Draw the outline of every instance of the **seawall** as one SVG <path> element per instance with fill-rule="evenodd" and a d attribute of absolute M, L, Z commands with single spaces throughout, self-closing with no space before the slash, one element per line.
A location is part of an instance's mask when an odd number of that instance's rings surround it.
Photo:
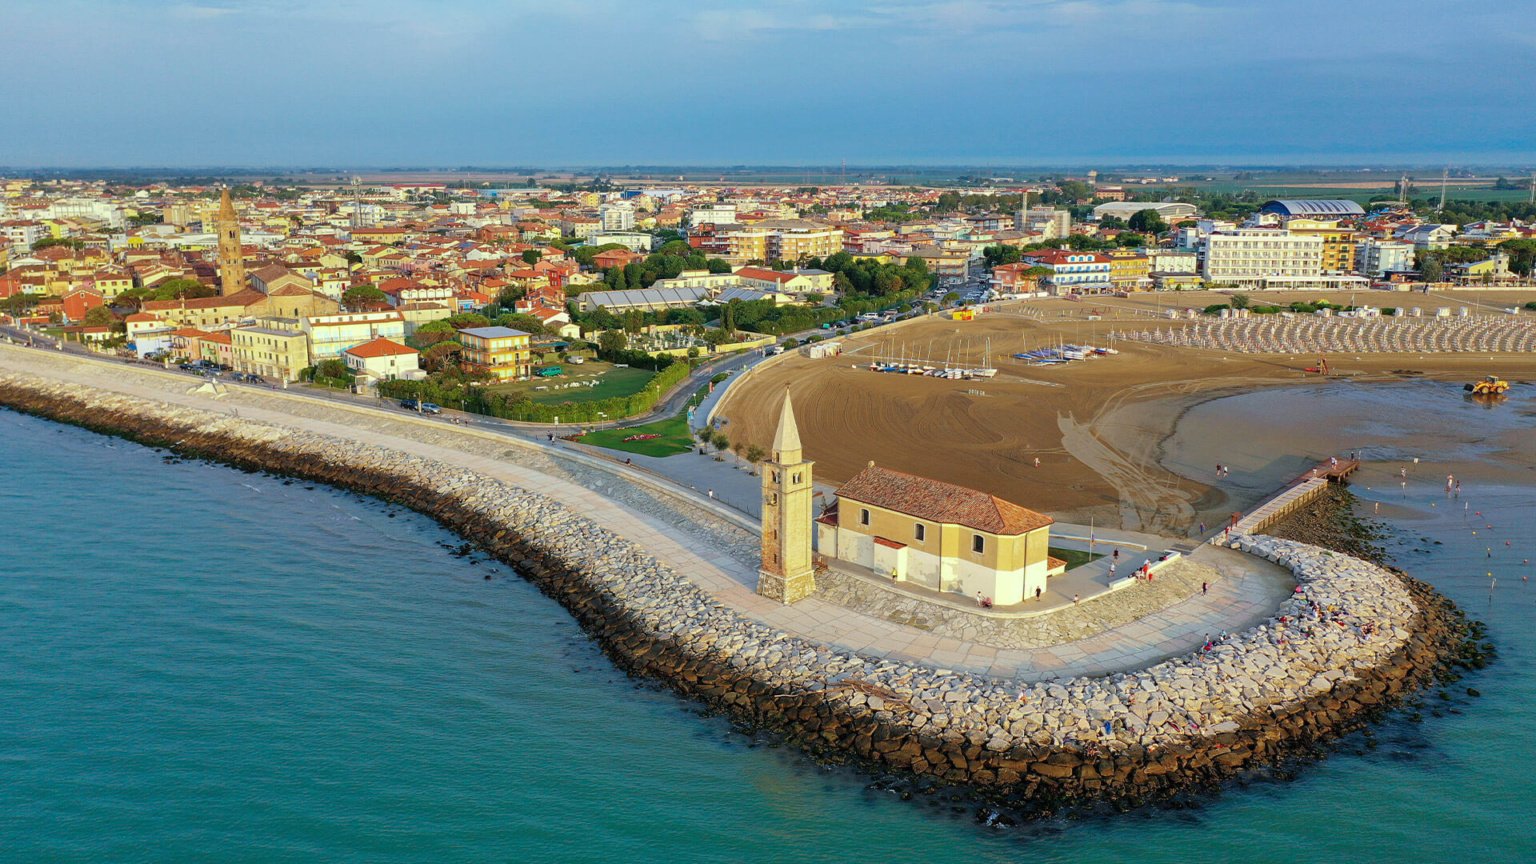
<path fill-rule="evenodd" d="M 1293 541 L 1244 536 L 1233 543 L 1293 569 L 1302 588 L 1268 623 L 1236 635 L 1212 651 L 1170 660 L 1139 672 L 1032 685 L 860 656 L 798 638 L 738 614 L 625 538 L 544 497 L 454 466 L 382 447 L 30 375 L 0 373 L 0 405 L 232 465 L 321 481 L 405 505 L 431 516 L 504 560 L 565 606 L 619 666 L 635 674 L 652 677 L 751 726 L 775 731 L 814 756 L 941 782 L 981 786 L 1030 813 L 1100 801 L 1123 807 L 1213 785 L 1237 773 L 1313 754 L 1318 743 L 1356 727 L 1441 670 L 1461 631 L 1453 611 L 1426 591 L 1372 564 Z"/>

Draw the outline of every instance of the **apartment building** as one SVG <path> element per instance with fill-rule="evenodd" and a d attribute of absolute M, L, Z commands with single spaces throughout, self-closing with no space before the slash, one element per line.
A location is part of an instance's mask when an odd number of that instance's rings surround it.
<path fill-rule="evenodd" d="M 1306 236 L 1317 236 L 1323 238 L 1322 270 L 1326 273 L 1350 273 L 1356 270 L 1356 244 L 1357 232 L 1334 221 L 1315 220 L 1302 218 L 1294 218 L 1285 223 L 1285 228 L 1295 234 Z"/>
<path fill-rule="evenodd" d="M 309 352 L 314 362 L 339 357 L 346 349 L 377 339 L 403 340 L 406 335 L 406 323 L 402 315 L 396 312 L 369 312 L 308 317 L 302 320 L 301 328 L 309 340 Z"/>
<path fill-rule="evenodd" d="M 258 318 L 254 326 L 238 327 L 230 331 L 233 366 L 236 372 L 255 374 L 267 379 L 282 381 L 297 381 L 301 371 L 310 365 L 307 338 L 298 319 L 280 318 Z"/>
<path fill-rule="evenodd" d="M 466 363 L 483 369 L 501 381 L 531 376 L 531 361 L 530 334 L 507 327 L 493 326 L 467 329 L 459 331 L 459 340 L 464 347 L 463 358 Z"/>
<path fill-rule="evenodd" d="M 1021 255 L 1021 262 L 1050 269 L 1051 274 L 1042 280 L 1042 285 L 1054 293 L 1101 293 L 1111 289 L 1111 259 L 1104 255 L 1092 252 L 1079 252 L 1057 249 L 1043 249 Z"/>
<path fill-rule="evenodd" d="M 1268 277 L 1298 277 L 1305 278 L 1322 276 L 1324 238 L 1319 235 L 1300 235 L 1283 229 L 1243 228 L 1230 232 L 1214 233 L 1205 238 L 1205 256 L 1202 274 L 1208 282 L 1245 287 L 1262 287 Z"/>
<path fill-rule="evenodd" d="M 1379 279 L 1389 272 L 1414 270 L 1415 247 L 1412 243 L 1390 240 L 1365 239 L 1358 243 L 1356 249 L 1356 270 L 1361 274 Z"/>

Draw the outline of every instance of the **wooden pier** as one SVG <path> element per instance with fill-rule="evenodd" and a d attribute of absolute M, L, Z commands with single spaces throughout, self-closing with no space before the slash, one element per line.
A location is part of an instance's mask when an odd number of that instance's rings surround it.
<path fill-rule="evenodd" d="M 1249 514 L 1234 514 L 1234 520 L 1230 527 L 1213 539 L 1213 543 L 1229 534 L 1256 534 L 1318 497 L 1330 483 L 1343 483 L 1349 475 L 1358 470 L 1361 464 L 1357 459 L 1321 461 L 1317 466 L 1302 475 L 1277 494 L 1259 505 Z"/>

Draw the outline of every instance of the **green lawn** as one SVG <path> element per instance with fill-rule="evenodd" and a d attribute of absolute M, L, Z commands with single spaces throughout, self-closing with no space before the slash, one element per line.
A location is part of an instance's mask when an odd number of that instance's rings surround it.
<path fill-rule="evenodd" d="M 511 382 L 490 386 L 487 391 L 504 393 L 514 397 L 526 394 L 535 402 L 548 405 L 556 405 L 569 402 L 589 402 L 615 397 L 626 397 L 638 392 L 657 374 L 650 370 L 616 366 L 603 362 L 590 360 L 581 365 L 561 364 L 563 375 L 550 378 L 538 378 L 525 382 Z M 587 381 L 598 380 L 598 385 L 556 389 L 558 385 Z"/>
<path fill-rule="evenodd" d="M 655 457 L 663 457 L 689 452 L 696 446 L 688 428 L 685 409 L 675 417 L 640 426 L 589 433 L 576 440 L 590 445 Z M 698 389 L 690 398 L 688 404 L 697 406 L 708 393 L 708 385 Z M 660 438 L 626 442 L 623 439 L 638 434 L 659 434 Z"/>
<path fill-rule="evenodd" d="M 672 418 L 641 426 L 592 432 L 575 439 L 581 443 L 626 452 L 655 457 L 664 457 L 688 452 L 694 447 L 684 414 Z M 626 441 L 622 439 L 639 434 L 659 434 L 659 438 L 634 441 Z"/>
<path fill-rule="evenodd" d="M 1070 570 L 1094 560 L 1105 557 L 1102 553 L 1095 553 L 1090 556 L 1089 552 L 1053 547 L 1048 548 L 1048 554 L 1066 562 L 1066 569 Z"/>

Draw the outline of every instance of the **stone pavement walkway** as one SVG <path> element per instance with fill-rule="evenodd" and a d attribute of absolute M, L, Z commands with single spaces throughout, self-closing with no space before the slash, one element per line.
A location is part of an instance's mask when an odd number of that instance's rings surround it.
<path fill-rule="evenodd" d="M 812 598 L 788 607 L 755 595 L 756 572 L 724 548 L 701 543 L 698 536 L 655 515 L 639 512 L 579 483 L 466 450 L 456 443 L 483 445 L 486 437 L 502 446 L 543 450 L 543 446 L 442 423 L 359 407 L 324 404 L 281 392 L 231 388 L 222 399 L 191 391 L 185 377 L 0 344 L 0 372 L 22 372 L 220 413 L 236 411 L 244 418 L 387 447 L 470 469 L 485 476 L 550 497 L 638 544 L 742 614 L 791 633 L 865 655 L 925 663 L 942 668 L 1030 680 L 1100 674 L 1122 669 L 1137 669 L 1199 646 L 1203 633 L 1242 629 L 1272 611 L 1258 560 L 1222 549 L 1238 558 L 1218 562 L 1223 573 L 1209 597 L 1196 596 L 1140 620 L 1078 641 L 1031 650 L 1005 649 L 944 636 Z M 643 482 L 645 478 L 618 465 L 606 469 L 621 483 Z"/>

